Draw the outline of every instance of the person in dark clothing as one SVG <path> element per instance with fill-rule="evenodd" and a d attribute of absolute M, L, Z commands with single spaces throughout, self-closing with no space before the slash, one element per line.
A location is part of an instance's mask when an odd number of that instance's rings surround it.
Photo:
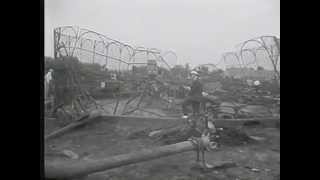
<path fill-rule="evenodd" d="M 200 112 L 200 106 L 202 105 L 207 106 L 206 102 L 207 103 L 209 103 L 212 105 L 218 105 L 219 101 L 215 98 L 209 97 L 209 94 L 203 91 L 203 85 L 200 80 L 199 74 L 195 71 L 192 71 L 191 73 L 193 81 L 191 87 L 187 89 L 191 90 L 190 91 L 187 98 L 186 98 L 182 104 L 182 108 L 183 114 L 182 119 L 187 119 L 190 124 L 194 127 L 196 126 L 196 121 L 189 119 L 188 114 L 188 110 L 187 108 L 190 104 L 192 107 L 193 115 L 198 115 Z M 215 133 L 216 131 L 214 123 L 211 121 L 207 121 L 206 128 L 211 132 Z"/>
<path fill-rule="evenodd" d="M 203 86 L 201 82 L 200 83 L 199 75 L 196 71 L 192 71 L 191 73 L 193 81 L 190 88 L 187 88 L 191 90 L 190 91 L 187 98 L 186 98 L 182 104 L 183 118 L 187 118 L 188 112 L 188 111 L 187 107 L 191 104 L 192 108 L 194 114 L 198 114 L 200 111 L 200 104 L 203 97 L 202 92 L 203 94 Z"/>

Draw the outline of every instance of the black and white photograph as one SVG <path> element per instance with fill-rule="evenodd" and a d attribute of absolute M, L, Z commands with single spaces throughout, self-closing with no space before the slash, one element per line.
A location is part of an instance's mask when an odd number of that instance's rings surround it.
<path fill-rule="evenodd" d="M 82 180 L 280 180 L 280 0 L 44 0 L 44 30 L 43 119 L 44 175 L 45 179 Z"/>

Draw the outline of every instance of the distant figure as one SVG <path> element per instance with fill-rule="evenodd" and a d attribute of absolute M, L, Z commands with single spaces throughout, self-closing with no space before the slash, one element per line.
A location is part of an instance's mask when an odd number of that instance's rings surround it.
<path fill-rule="evenodd" d="M 182 105 L 183 117 L 183 118 L 187 118 L 187 107 L 188 105 L 192 105 L 193 114 L 194 113 L 199 113 L 200 109 L 200 100 L 202 99 L 203 85 L 200 81 L 199 73 L 195 71 L 192 71 L 191 74 L 192 82 L 191 87 L 185 87 L 190 91 L 187 98 L 184 101 Z"/>
<path fill-rule="evenodd" d="M 46 100 L 49 96 L 50 81 L 52 80 L 52 75 L 53 69 L 49 69 L 49 70 L 45 76 L 45 98 Z"/>
<path fill-rule="evenodd" d="M 259 90 L 261 84 L 259 80 L 255 80 L 257 81 L 254 81 L 254 87 L 257 94 Z"/>

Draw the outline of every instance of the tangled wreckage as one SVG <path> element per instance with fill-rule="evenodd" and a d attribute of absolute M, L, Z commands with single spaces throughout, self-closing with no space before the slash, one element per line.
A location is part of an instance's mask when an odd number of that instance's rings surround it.
<path fill-rule="evenodd" d="M 276 81 L 261 81 L 262 85 L 258 89 L 247 83 L 248 78 L 236 78 L 228 76 L 214 65 L 203 65 L 196 68 L 202 71 L 201 77 L 204 84 L 204 89 L 215 104 L 201 103 L 201 114 L 190 116 L 187 121 L 180 118 L 180 111 L 181 103 L 188 92 L 184 87 L 189 80 L 188 75 L 191 70 L 188 66 L 171 66 L 160 52 L 155 49 L 135 48 L 103 36 L 92 31 L 71 27 L 63 27 L 55 29 L 55 59 L 47 58 L 45 64 L 46 71 L 52 70 L 52 77 L 47 85 L 45 107 L 45 118 L 46 130 L 45 141 L 46 145 L 45 168 L 45 177 L 49 179 L 71 179 L 85 177 L 91 174 L 154 159 L 190 151 L 197 151 L 196 159 L 201 169 L 216 168 L 205 161 L 205 151 L 216 151 L 223 144 L 248 142 L 256 140 L 237 128 L 245 126 L 280 127 L 280 89 L 279 85 L 280 73 L 276 73 Z M 138 149 L 131 152 L 93 159 L 84 158 L 70 150 L 55 150 L 53 143 L 64 135 L 80 131 L 86 131 L 86 127 L 104 122 L 110 124 L 109 134 L 116 131 L 122 132 L 120 136 L 132 141 L 140 138 L 155 142 L 156 146 Z M 152 124 L 145 128 L 141 125 L 133 130 L 129 130 L 130 123 L 139 121 Z M 145 57 L 139 63 L 136 57 L 140 53 L 145 53 Z M 155 124 L 166 121 L 169 126 L 161 127 Z M 122 53 L 125 48 L 128 52 L 127 57 Z M 111 125 L 126 122 L 125 125 Z M 83 59 L 92 59 L 91 63 Z M 120 52 L 119 56 L 111 53 Z M 67 34 L 73 31 L 73 35 Z M 207 127 L 211 123 L 213 127 Z M 215 67 L 210 70 L 210 66 Z M 65 157 L 61 158 L 59 154 Z M 86 56 L 82 56 L 89 52 Z"/>

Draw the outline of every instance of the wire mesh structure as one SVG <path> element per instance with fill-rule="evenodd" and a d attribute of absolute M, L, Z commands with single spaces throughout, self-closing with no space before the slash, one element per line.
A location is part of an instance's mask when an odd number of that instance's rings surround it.
<path fill-rule="evenodd" d="M 273 70 L 277 79 L 280 80 L 280 38 L 278 38 L 274 36 L 262 36 L 260 37 L 248 40 L 243 43 L 242 43 L 239 54 L 240 54 L 241 58 L 244 59 L 243 55 L 245 51 L 249 51 L 246 49 L 250 49 L 253 54 L 254 54 L 256 63 L 259 66 L 265 68 L 263 69 L 268 69 Z"/>
<path fill-rule="evenodd" d="M 262 69 L 266 71 L 259 71 L 261 76 L 265 76 L 274 77 L 280 81 L 280 38 L 273 36 L 259 36 L 261 37 L 251 39 L 244 42 L 240 44 L 236 50 L 231 52 L 227 52 L 223 54 L 220 62 L 219 63 L 219 67 L 224 66 L 224 69 L 234 72 L 231 74 L 237 74 L 237 76 L 250 78 L 255 71 L 255 70 Z"/>
<path fill-rule="evenodd" d="M 162 52 L 155 48 L 135 47 L 130 45 L 110 38 L 106 36 L 91 30 L 86 29 L 75 26 L 62 26 L 54 29 L 54 57 L 57 58 L 61 56 L 70 56 L 77 57 L 81 62 L 88 63 L 96 63 L 106 67 L 111 70 L 123 71 L 124 70 L 130 70 L 133 66 L 137 66 L 146 65 L 148 60 L 153 60 L 157 61 L 158 66 L 164 68 L 169 69 L 174 66 L 177 62 L 177 55 L 172 51 L 168 51 Z M 169 53 L 174 55 L 174 59 L 168 63 L 165 59 Z"/>

